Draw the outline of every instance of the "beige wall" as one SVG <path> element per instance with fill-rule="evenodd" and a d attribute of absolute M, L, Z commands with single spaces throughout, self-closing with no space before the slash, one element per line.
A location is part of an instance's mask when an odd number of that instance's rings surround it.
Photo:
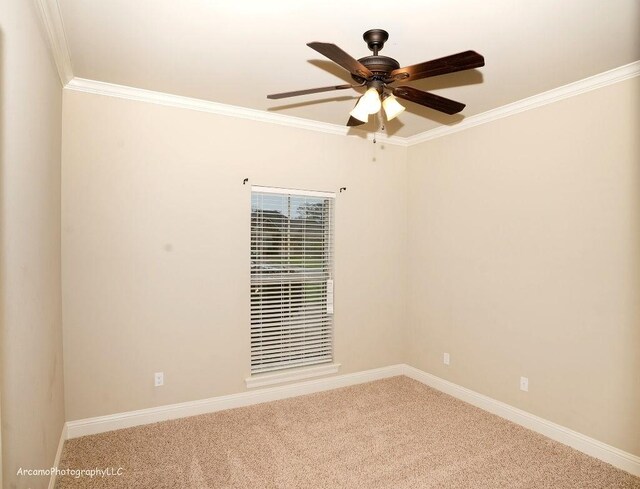
<path fill-rule="evenodd" d="M 408 156 L 409 196 L 408 244 L 409 364 L 640 456 L 640 195 L 639 107 L 640 78 L 627 81 L 409 148 Z M 519 376 L 529 377 L 529 393 L 519 391 Z M 443 366 L 442 352 L 451 353 L 451 366 Z"/>
<path fill-rule="evenodd" d="M 249 186 L 241 186 L 245 176 L 254 184 L 324 190 L 349 189 L 336 198 L 336 358 L 345 373 L 405 362 L 635 454 L 640 454 L 640 377 L 640 222 L 638 84 L 637 78 L 406 149 L 233 118 L 69 91 L 65 92 L 63 123 L 63 295 L 67 418 L 71 420 L 243 391 L 248 372 L 248 324 Z M 165 372 L 165 386 L 154 389 L 151 378 L 156 370 Z M 531 390 L 526 394 L 517 388 L 520 375 L 528 376 Z M 441 364 L 444 351 L 451 353 L 451 366 Z"/>
<path fill-rule="evenodd" d="M 64 422 L 60 269 L 60 154 L 62 89 L 41 32 L 34 1 L 11 0 L 3 3 L 0 21 L 1 196 L 1 213 L 2 319 L 1 367 L 3 376 L 1 393 L 3 482 L 6 489 L 47 487 L 48 477 L 16 477 L 17 468 L 43 469 L 52 466 Z"/>
<path fill-rule="evenodd" d="M 344 185 L 349 189 L 336 197 L 335 360 L 342 364 L 341 374 L 403 362 L 404 356 L 401 325 L 405 323 L 406 148 L 257 122 L 65 90 L 63 125 L 63 301 L 67 419 L 71 420 L 245 391 L 244 379 L 249 375 L 249 262 L 250 184 L 333 191 Z M 153 387 L 153 372 L 164 371 L 165 386 Z"/>

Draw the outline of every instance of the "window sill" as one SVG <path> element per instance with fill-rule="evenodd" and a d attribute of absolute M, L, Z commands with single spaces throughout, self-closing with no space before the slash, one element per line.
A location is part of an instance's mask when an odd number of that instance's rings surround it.
<path fill-rule="evenodd" d="M 258 374 L 245 379 L 246 387 L 250 389 L 294 381 L 326 375 L 336 373 L 341 365 L 337 363 L 330 364 L 305 368 L 298 370 L 272 374 Z"/>

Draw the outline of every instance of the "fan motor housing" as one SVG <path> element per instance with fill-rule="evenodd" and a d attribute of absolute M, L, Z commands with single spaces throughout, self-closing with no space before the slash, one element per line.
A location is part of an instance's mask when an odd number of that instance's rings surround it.
<path fill-rule="evenodd" d="M 389 77 L 389 73 L 394 70 L 400 68 L 399 64 L 394 58 L 378 55 L 376 56 L 369 56 L 361 58 L 357 60 L 370 70 L 374 74 L 374 78 L 385 80 Z M 355 81 L 362 83 L 363 79 L 353 74 L 352 77 Z"/>

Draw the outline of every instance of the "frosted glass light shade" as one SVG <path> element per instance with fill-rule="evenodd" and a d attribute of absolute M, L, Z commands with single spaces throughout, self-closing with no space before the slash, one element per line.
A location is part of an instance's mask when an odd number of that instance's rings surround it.
<path fill-rule="evenodd" d="M 386 116 L 387 120 L 392 120 L 404 111 L 405 107 L 401 105 L 393 95 L 389 95 L 383 100 L 382 105 L 384 109 Z"/>
<path fill-rule="evenodd" d="M 367 90 L 357 105 L 363 105 L 363 109 L 367 111 L 368 114 L 374 114 L 380 111 L 381 107 L 380 95 L 376 89 L 372 87 Z"/>
<path fill-rule="evenodd" d="M 359 101 L 354 108 L 350 113 L 351 116 L 360 121 L 365 123 L 368 122 L 369 114 L 362 104 Z"/>
<path fill-rule="evenodd" d="M 369 114 L 374 114 L 380 111 L 381 105 L 380 97 L 378 91 L 374 88 L 369 88 L 360 99 L 354 108 L 350 113 L 351 116 L 362 122 L 367 122 Z"/>

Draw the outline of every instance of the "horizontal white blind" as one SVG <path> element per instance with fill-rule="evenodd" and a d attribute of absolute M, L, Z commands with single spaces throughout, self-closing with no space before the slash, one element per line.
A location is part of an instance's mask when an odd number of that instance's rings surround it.
<path fill-rule="evenodd" d="M 332 314 L 333 298 L 329 296 L 333 289 L 332 273 L 333 209 L 333 198 L 329 196 L 276 189 L 257 189 L 253 187 L 252 193 L 251 236 L 251 370 L 252 374 L 332 361 Z"/>

